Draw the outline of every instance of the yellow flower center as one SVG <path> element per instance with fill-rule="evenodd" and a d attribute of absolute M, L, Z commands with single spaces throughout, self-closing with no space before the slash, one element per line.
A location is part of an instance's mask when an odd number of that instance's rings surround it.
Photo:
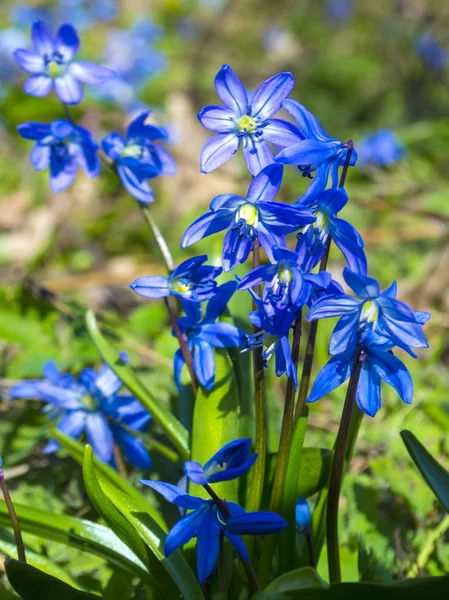
<path fill-rule="evenodd" d="M 252 132 L 256 129 L 257 125 L 257 122 L 252 117 L 245 115 L 239 119 L 238 126 L 238 130 L 242 132 Z"/>
<path fill-rule="evenodd" d="M 60 71 L 59 66 L 55 61 L 52 61 L 48 63 L 48 67 L 50 75 L 50 76 L 54 78 L 58 76 Z"/>
<path fill-rule="evenodd" d="M 291 268 L 283 264 L 281 264 L 279 268 L 279 280 L 283 283 L 290 283 L 292 279 L 292 273 Z"/>
<path fill-rule="evenodd" d="M 379 309 L 375 301 L 368 300 L 364 303 L 361 314 L 361 320 L 366 322 L 373 323 L 377 320 Z"/>
<path fill-rule="evenodd" d="M 190 283 L 186 283 L 179 280 L 174 280 L 171 286 L 172 290 L 181 294 L 184 294 L 190 291 L 191 287 Z"/>
<path fill-rule="evenodd" d="M 139 158 L 141 154 L 141 148 L 138 144 L 133 144 L 131 145 L 125 146 L 121 151 L 119 156 L 124 157 Z"/>
<path fill-rule="evenodd" d="M 236 220 L 238 221 L 241 219 L 245 220 L 248 225 L 252 226 L 256 224 L 258 220 L 258 210 L 255 204 L 251 203 L 244 203 L 239 209 L 236 216 Z"/>
<path fill-rule="evenodd" d="M 315 215 L 316 216 L 315 227 L 321 230 L 324 229 L 329 220 L 327 212 L 325 212 L 317 211 Z"/>

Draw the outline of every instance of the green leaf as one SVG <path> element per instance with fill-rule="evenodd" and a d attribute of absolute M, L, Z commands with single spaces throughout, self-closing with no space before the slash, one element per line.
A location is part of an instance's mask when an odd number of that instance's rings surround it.
<path fill-rule="evenodd" d="M 192 571 L 179 550 L 174 552 L 170 557 L 166 558 L 162 550 L 165 544 L 166 534 L 152 518 L 148 511 L 148 506 L 141 498 L 139 502 L 128 496 L 114 486 L 111 482 L 104 479 L 99 475 L 98 483 L 106 499 L 134 530 L 148 547 L 152 556 L 156 558 L 158 563 L 152 562 L 151 570 L 154 574 L 154 567 L 159 563 L 174 582 L 186 600 L 204 600 L 201 589 Z M 93 472 L 92 452 L 90 448 L 86 446 L 85 471 Z M 161 574 L 158 574 L 158 581 Z M 170 594 L 165 594 L 170 598 Z"/>
<path fill-rule="evenodd" d="M 109 481 L 115 486 L 120 489 L 129 496 L 139 501 L 143 500 L 142 496 L 136 488 L 129 483 L 114 469 L 109 465 L 101 461 L 95 455 L 93 458 L 96 472 L 101 474 L 105 479 Z M 85 445 L 67 436 L 56 429 L 51 432 L 53 436 L 69 454 L 73 459 L 81 465 L 83 465 Z M 147 509 L 152 518 L 159 524 L 164 531 L 168 531 L 165 521 L 160 513 L 148 503 Z"/>
<path fill-rule="evenodd" d="M 410 431 L 402 430 L 401 436 L 413 461 L 418 468 L 425 480 L 436 496 L 449 512 L 449 472 L 437 462 L 425 448 Z"/>
<path fill-rule="evenodd" d="M 23 600 L 98 600 L 99 596 L 77 590 L 66 583 L 26 563 L 7 558 L 5 562 L 5 568 L 8 579 L 13 588 Z"/>
<path fill-rule="evenodd" d="M 216 369 L 215 383 L 212 390 L 208 391 L 200 387 L 197 394 L 194 411 L 192 443 L 192 460 L 203 464 L 209 460 L 213 454 L 226 444 L 239 437 L 239 417 L 240 413 L 239 394 L 234 368 L 228 354 L 225 350 L 218 349 L 215 351 Z M 214 489 L 219 496 L 233 502 L 238 502 L 238 480 L 233 480 L 214 484 Z M 190 484 L 194 495 L 210 498 L 202 487 Z"/>
<path fill-rule="evenodd" d="M 188 459 L 190 455 L 188 436 L 188 432 L 184 427 L 164 405 L 160 403 L 144 385 L 131 367 L 120 359 L 118 351 L 112 348 L 99 330 L 94 313 L 91 311 L 86 312 L 86 322 L 87 328 L 99 352 L 104 360 L 124 384 L 151 414 L 154 419 L 160 426 L 184 459 Z"/>
<path fill-rule="evenodd" d="M 133 576 L 137 576 L 142 579 L 148 578 L 148 573 L 140 560 L 129 549 L 109 528 L 93 522 L 40 510 L 14 503 L 15 508 L 21 528 L 25 532 L 38 536 L 44 539 L 52 540 L 97 555 L 115 566 L 124 570 Z M 8 510 L 5 503 L 1 499 L 0 504 L 0 525 L 10 527 L 10 522 Z"/>
<path fill-rule="evenodd" d="M 343 583 L 330 585 L 323 581 L 312 568 L 304 568 L 280 576 L 262 591 L 255 596 L 255 600 L 380 600 L 421 600 L 426 597 L 435 600 L 447 600 L 449 585 L 449 576 L 441 577 L 431 577 L 383 583 Z"/>

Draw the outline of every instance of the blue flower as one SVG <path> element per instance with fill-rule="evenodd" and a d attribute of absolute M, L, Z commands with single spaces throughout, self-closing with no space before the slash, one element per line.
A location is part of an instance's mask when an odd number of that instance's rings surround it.
<path fill-rule="evenodd" d="M 147 276 L 139 278 L 130 284 L 131 289 L 141 296 L 152 298 L 162 298 L 172 295 L 195 302 L 200 302 L 208 300 L 214 296 L 216 292 L 217 284 L 214 280 L 219 276 L 222 271 L 221 267 L 203 266 L 207 259 L 207 255 L 201 255 L 187 260 L 180 264 L 168 277 L 160 276 Z"/>
<path fill-rule="evenodd" d="M 12 398 L 37 398 L 57 408 L 57 414 L 62 417 L 57 426 L 58 430 L 70 437 L 77 439 L 84 431 L 88 440 L 99 459 L 105 462 L 113 462 L 113 446 L 115 442 L 121 446 L 128 460 L 138 468 L 147 469 L 151 468 L 151 460 L 141 440 L 134 436 L 131 432 L 141 430 L 152 417 L 133 396 L 118 394 L 123 384 L 108 366 L 104 365 L 98 373 L 91 369 L 83 369 L 77 381 L 73 375 L 60 373 L 53 361 L 48 361 L 43 368 L 44 380 L 24 381 L 13 386 L 9 393 Z M 59 449 L 59 444 L 52 439 L 43 451 L 47 454 Z M 127 361 L 126 354 L 120 353 L 121 360 Z"/>
<path fill-rule="evenodd" d="M 252 175 L 256 175 L 265 167 L 274 161 L 267 141 L 282 147 L 295 143 L 300 133 L 296 127 L 286 121 L 271 118 L 281 107 L 282 101 L 289 95 L 294 85 L 293 74 L 286 72 L 280 73 L 263 82 L 253 95 L 250 103 L 245 89 L 231 67 L 225 64 L 216 75 L 214 83 L 216 91 L 225 106 L 208 105 L 201 110 L 198 117 L 204 127 L 216 133 L 204 146 L 201 152 L 201 172 L 208 173 L 219 167 L 236 153 L 242 142 L 245 162 Z"/>
<path fill-rule="evenodd" d="M 40 97 L 46 96 L 54 86 L 58 98 L 65 104 L 77 104 L 82 100 L 84 92 L 79 82 L 96 86 L 115 76 L 114 72 L 107 68 L 85 61 L 72 61 L 79 48 L 79 39 L 75 28 L 70 24 L 66 23 L 60 27 L 55 38 L 51 33 L 45 23 L 37 19 L 33 24 L 31 32 L 34 50 L 18 49 L 14 55 L 19 65 L 23 70 L 32 75 L 25 83 L 24 90 L 28 94 Z"/>
<path fill-rule="evenodd" d="M 345 294 L 332 294 L 321 297 L 312 306 L 307 317 L 308 321 L 323 318 L 341 316 L 333 332 L 330 344 L 330 353 L 334 354 L 352 350 L 361 339 L 361 335 L 377 338 L 377 344 L 384 343 L 398 346 L 414 357 L 417 357 L 410 347 L 419 348 L 429 347 L 426 338 L 422 330 L 422 326 L 430 316 L 428 313 L 416 313 L 405 303 L 396 299 L 397 287 L 395 281 L 388 289 L 381 293 L 379 284 L 375 279 L 356 273 L 345 267 L 343 275 L 348 286 L 353 290 L 357 297 L 350 296 Z"/>
<path fill-rule="evenodd" d="M 415 45 L 416 54 L 425 62 L 426 66 L 435 71 L 440 71 L 445 68 L 449 60 L 449 53 L 448 49 L 443 47 L 433 35 L 429 33 L 423 33 L 418 38 Z"/>
<path fill-rule="evenodd" d="M 310 508 L 306 498 L 298 497 L 296 503 L 296 530 L 300 533 L 304 533 L 309 529 L 311 522 L 311 517 Z"/>
<path fill-rule="evenodd" d="M 24 138 L 36 142 L 30 154 L 30 159 L 33 166 L 38 172 L 49 168 L 49 177 L 52 190 L 56 193 L 70 186 L 76 177 L 77 169 L 82 168 L 90 178 L 96 177 L 100 170 L 100 163 L 97 155 L 98 145 L 88 130 L 62 119 L 49 124 L 34 122 L 28 122 L 18 126 L 18 133 Z"/>
<path fill-rule="evenodd" d="M 215 197 L 210 206 L 211 210 L 191 224 L 184 234 L 181 244 L 182 249 L 199 240 L 221 230 L 228 229 L 224 240 L 222 264 L 225 271 L 231 270 L 239 263 L 245 262 L 253 248 L 256 238 L 265 250 L 271 261 L 273 245 L 282 246 L 286 244 L 284 234 L 297 230 L 304 225 L 314 221 L 313 215 L 305 209 L 273 201 L 280 187 L 282 179 L 282 166 L 272 164 L 268 166 L 255 177 L 249 187 L 247 197 L 243 198 L 233 194 L 225 194 Z"/>
<path fill-rule="evenodd" d="M 310 198 L 305 202 L 301 199 L 296 205 L 303 205 L 314 213 L 316 221 L 312 224 L 307 225 L 297 234 L 298 241 L 296 249 L 298 253 L 298 262 L 304 271 L 310 271 L 319 263 L 326 251 L 329 237 L 333 240 L 344 256 L 350 268 L 354 271 L 363 274 L 367 274 L 367 262 L 364 250 L 364 242 L 357 230 L 348 222 L 335 216 L 348 203 L 348 197 L 344 188 L 332 188 Z"/>
<path fill-rule="evenodd" d="M 182 302 L 186 315 L 177 320 L 179 328 L 186 340 L 189 349 L 193 356 L 193 368 L 200 384 L 208 390 L 212 390 L 215 380 L 216 370 L 214 348 L 224 348 L 245 346 L 247 335 L 233 324 L 222 321 L 215 322 L 225 309 L 237 286 L 236 282 L 228 282 L 217 288 L 213 297 L 209 300 L 204 317 L 201 319 L 201 308 L 198 303 L 188 302 Z M 185 364 L 181 349 L 177 349 L 174 359 L 174 371 L 176 384 L 179 390 L 181 389 L 180 379 L 182 370 Z"/>
<path fill-rule="evenodd" d="M 141 483 L 150 487 L 163 496 L 168 501 L 185 510 L 191 511 L 180 519 L 169 532 L 166 538 L 164 552 L 167 557 L 195 536 L 197 541 L 197 564 L 198 578 L 201 584 L 212 574 L 218 558 L 221 534 L 225 536 L 238 552 L 244 562 L 248 561 L 248 554 L 240 534 L 248 534 L 261 535 L 279 532 L 287 526 L 286 522 L 278 514 L 267 512 L 246 513 L 239 505 L 232 503 L 225 503 L 231 516 L 227 518 L 219 510 L 213 501 L 189 495 L 181 489 L 168 483 L 158 481 L 140 480 Z"/>
<path fill-rule="evenodd" d="M 164 128 L 149 124 L 144 124 L 151 111 L 144 111 L 128 125 L 126 140 L 117 132 L 111 133 L 102 140 L 102 147 L 109 158 L 114 161 L 121 180 L 128 192 L 139 201 L 147 203 L 154 201 L 154 195 L 147 180 L 158 175 L 175 175 L 176 167 L 172 156 L 161 146 L 153 143 L 159 139 L 167 139 L 168 135 Z"/>
<path fill-rule="evenodd" d="M 297 165 L 303 176 L 313 179 L 301 200 L 305 203 L 319 194 L 326 188 L 330 173 L 332 180 L 332 187 L 338 187 L 338 175 L 339 167 L 344 165 L 348 152 L 348 148 L 341 140 L 329 137 L 315 117 L 302 105 L 298 102 L 293 100 L 286 100 L 281 104 L 293 117 L 297 122 L 302 135 L 297 137 L 296 142 L 283 149 L 274 159 L 280 163 Z M 357 153 L 353 149 L 350 160 L 350 166 L 356 165 Z"/>
<path fill-rule="evenodd" d="M 296 252 L 288 249 L 275 246 L 272 251 L 275 263 L 257 267 L 240 280 L 238 287 L 240 290 L 253 288 L 265 282 L 263 297 L 266 312 L 273 315 L 278 311 L 287 309 L 297 314 L 299 309 L 308 302 L 314 288 L 326 289 L 331 281 L 331 275 L 326 272 L 315 274 L 303 272 L 300 266 L 300 261 Z"/>
<path fill-rule="evenodd" d="M 184 471 L 188 478 L 194 483 L 201 485 L 223 481 L 228 481 L 239 477 L 245 474 L 250 470 L 258 456 L 257 453 L 250 454 L 251 439 L 237 439 L 227 444 L 219 450 L 202 467 L 197 461 L 187 461 L 184 465 Z"/>
<path fill-rule="evenodd" d="M 256 326 L 260 331 L 248 337 L 247 342 L 247 350 L 252 350 L 256 348 L 260 348 L 264 346 L 265 341 L 269 340 L 270 344 L 267 348 L 262 351 L 262 358 L 266 367 L 274 353 L 275 359 L 276 376 L 280 376 L 284 373 L 293 380 L 295 390 L 297 385 L 297 371 L 291 356 L 291 350 L 289 340 L 289 334 L 296 317 L 295 313 L 287 309 L 281 310 L 273 310 L 271 304 L 262 300 L 251 290 L 249 290 L 257 306 L 257 310 L 251 312 L 248 318 L 252 324 Z"/>
<path fill-rule="evenodd" d="M 383 168 L 388 167 L 400 161 L 406 155 L 407 151 L 404 145 L 400 143 L 396 136 L 391 130 L 386 129 L 382 129 L 372 134 L 364 137 L 358 144 L 358 151 L 359 163 L 363 165 L 369 164 Z"/>

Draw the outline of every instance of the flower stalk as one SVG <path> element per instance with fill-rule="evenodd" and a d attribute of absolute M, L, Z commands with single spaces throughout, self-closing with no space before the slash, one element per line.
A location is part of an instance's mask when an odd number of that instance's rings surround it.
<path fill-rule="evenodd" d="M 6 505 L 8 510 L 9 516 L 13 530 L 15 540 L 17 549 L 18 560 L 27 563 L 24 545 L 20 527 L 16 512 L 12 501 L 9 492 L 5 479 L 4 471 L 0 467 L 0 485 Z"/>

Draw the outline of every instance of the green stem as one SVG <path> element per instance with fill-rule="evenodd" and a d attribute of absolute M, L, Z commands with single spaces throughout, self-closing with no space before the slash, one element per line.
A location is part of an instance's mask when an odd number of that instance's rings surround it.
<path fill-rule="evenodd" d="M 23 540 L 19 523 L 15 509 L 11 499 L 7 485 L 5 479 L 3 470 L 0 467 L 0 486 L 2 490 L 3 496 L 8 510 L 9 516 L 13 530 L 17 549 L 18 560 L 26 563 L 26 558 Z"/>
<path fill-rule="evenodd" d="M 326 530 L 328 562 L 330 583 L 341 583 L 341 570 L 339 550 L 338 527 L 338 510 L 343 474 L 347 465 L 345 460 L 348 446 L 350 429 L 356 394 L 364 357 L 359 346 L 357 346 L 351 375 L 347 390 L 342 416 L 336 440 L 329 482 L 329 490 L 327 503 Z"/>
<path fill-rule="evenodd" d="M 164 302 L 167 309 L 171 325 L 174 331 L 179 343 L 183 357 L 190 374 L 191 382 L 194 394 L 196 395 L 198 387 L 193 365 L 193 361 L 191 353 L 187 345 L 187 343 L 178 325 L 176 317 L 170 305 L 168 297 L 164 297 Z"/>
<path fill-rule="evenodd" d="M 117 468 L 118 471 L 121 477 L 126 481 L 128 476 L 127 473 L 126 467 L 121 451 L 119 447 L 115 442 L 113 445 L 113 457 L 115 461 Z"/>
<path fill-rule="evenodd" d="M 263 490 L 265 471 L 267 448 L 266 400 L 265 395 L 265 377 L 262 353 L 262 348 L 253 350 L 253 365 L 255 400 L 255 451 L 259 454 L 252 471 L 252 476 L 247 508 L 251 512 L 259 510 L 261 502 Z M 253 269 L 260 266 L 260 247 L 257 238 L 254 243 L 253 256 Z M 253 300 L 253 310 L 258 309 Z M 255 291 L 260 295 L 259 286 Z M 254 333 L 259 332 L 258 328 L 254 328 Z"/>
<path fill-rule="evenodd" d="M 417 558 L 416 562 L 408 571 L 406 575 L 407 578 L 414 578 L 418 577 L 420 572 L 426 565 L 430 557 L 433 553 L 438 542 L 449 528 L 449 513 L 441 521 L 435 529 L 429 533 L 427 538 Z"/>
<path fill-rule="evenodd" d="M 155 240 L 158 245 L 164 260 L 167 269 L 169 274 L 173 272 L 175 267 L 173 259 L 167 243 L 156 223 L 151 213 L 149 205 L 139 202 L 139 206 L 142 216 L 149 226 L 154 236 Z"/>
<path fill-rule="evenodd" d="M 287 381 L 285 400 L 279 447 L 270 503 L 269 510 L 276 513 L 283 513 L 284 507 L 284 492 L 290 453 L 293 428 L 293 422 L 295 403 L 295 389 L 293 379 L 290 377 Z M 259 567 L 259 574 L 263 585 L 268 584 L 270 571 L 277 540 L 277 536 L 267 536 L 263 543 Z M 294 324 L 293 332 L 292 355 L 292 361 L 296 370 L 298 366 L 302 323 L 302 313 L 300 312 Z"/>

